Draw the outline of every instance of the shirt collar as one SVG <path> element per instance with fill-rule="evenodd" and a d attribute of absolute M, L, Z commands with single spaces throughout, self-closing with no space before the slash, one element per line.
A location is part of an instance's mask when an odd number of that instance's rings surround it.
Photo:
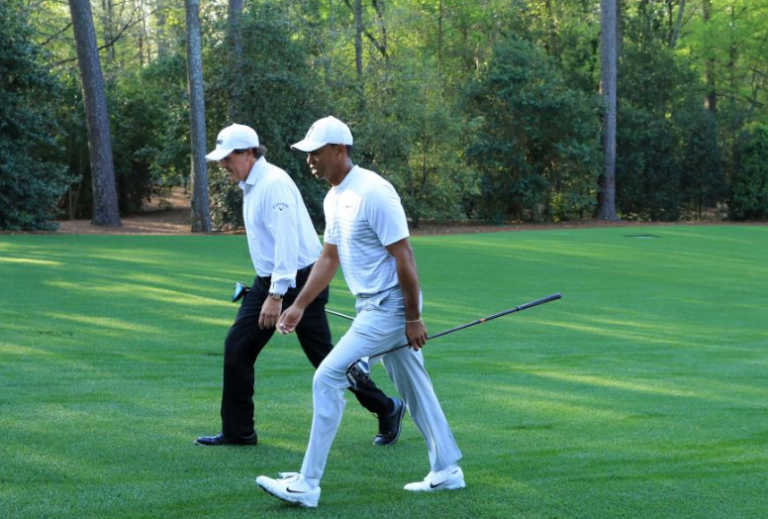
<path fill-rule="evenodd" d="M 251 188 L 256 185 L 263 176 L 262 173 L 266 168 L 268 163 L 267 163 L 266 159 L 262 156 L 255 162 L 250 171 L 248 176 L 245 181 L 239 181 L 239 187 L 244 191 L 246 191 L 246 188 Z"/>
<path fill-rule="evenodd" d="M 335 188 L 339 189 L 344 189 L 351 181 L 350 179 L 357 173 L 359 169 L 357 165 L 354 165 L 352 169 L 348 172 L 346 176 L 341 183 Z"/>

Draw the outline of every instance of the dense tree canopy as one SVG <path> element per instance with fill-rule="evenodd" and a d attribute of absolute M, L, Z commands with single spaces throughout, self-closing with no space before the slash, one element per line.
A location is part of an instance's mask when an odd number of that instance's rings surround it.
<path fill-rule="evenodd" d="M 459 219 L 553 221 L 597 217 L 604 154 L 601 136 L 605 106 L 601 96 L 601 0 L 484 0 L 480 3 L 457 0 L 254 0 L 242 4 L 221 0 L 200 1 L 207 140 L 211 147 L 218 130 L 233 122 L 254 126 L 268 150 L 268 158 L 288 171 L 298 183 L 318 224 L 322 225 L 321 204 L 327 186 L 309 176 L 303 156 L 288 149 L 317 118 L 331 113 L 349 123 L 355 136 L 354 161 L 378 171 L 396 185 L 414 226 L 424 219 Z M 763 172 L 768 170 L 764 149 L 768 96 L 768 0 L 623 0 L 618 12 L 616 143 L 616 213 L 621 219 L 664 220 L 726 216 L 738 219 L 766 218 Z M 3 187 L 3 211 L 22 216 L 0 220 L 1 227 L 39 227 L 52 219 L 58 206 L 62 215 L 90 217 L 91 201 L 88 152 L 69 13 L 56 1 L 13 0 L 2 4 L 9 22 L 0 27 L 3 91 L 0 144 Z M 92 3 L 105 76 L 121 214 L 137 211 L 147 197 L 173 185 L 188 186 L 190 175 L 190 136 L 183 6 L 163 0 L 103 1 Z M 239 224 L 239 192 L 215 166 L 208 178 L 214 225 Z M 28 171 L 48 170 L 43 184 L 32 186 Z M 45 100 L 53 102 L 39 119 Z"/>

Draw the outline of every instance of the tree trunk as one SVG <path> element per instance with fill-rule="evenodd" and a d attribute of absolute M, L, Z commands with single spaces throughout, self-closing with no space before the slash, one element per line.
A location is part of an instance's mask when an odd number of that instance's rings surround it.
<path fill-rule="evenodd" d="M 114 41 L 114 20 L 112 0 L 102 0 L 101 3 L 102 13 L 103 35 L 105 43 L 112 43 L 107 46 L 105 50 L 105 59 L 104 68 L 107 78 L 111 78 L 116 59 Z"/>
<path fill-rule="evenodd" d="M 333 74 L 332 56 L 326 50 L 324 42 L 322 45 L 323 64 L 325 72 L 325 83 L 327 87 L 331 87 L 333 83 L 331 79 Z M 329 17 L 330 37 L 330 41 L 333 42 L 337 40 L 336 21 L 336 12 L 333 0 L 329 0 Z"/>
<path fill-rule="evenodd" d="M 600 192 L 598 198 L 599 203 L 598 218 L 608 220 L 618 220 L 615 205 L 616 132 L 617 90 L 617 9 L 616 0 L 601 0 L 601 94 L 605 100 L 605 110 L 603 134 L 604 171 L 599 180 Z"/>
<path fill-rule="evenodd" d="M 713 57 L 708 57 L 705 64 L 705 79 L 707 95 L 706 96 L 705 105 L 708 110 L 714 114 L 717 110 L 717 92 L 715 68 L 715 61 Z M 711 19 L 711 0 L 703 0 L 702 6 L 703 20 L 706 27 Z"/>
<path fill-rule="evenodd" d="M 92 225 L 120 227 L 121 223 L 119 214 L 110 128 L 103 77 L 98 52 L 92 12 L 89 0 L 69 0 L 79 66 L 81 74 L 92 173 L 93 199 Z"/>
<path fill-rule="evenodd" d="M 685 0 L 680 0 L 680 4 L 678 9 L 676 22 L 673 29 L 670 37 L 669 46 L 670 48 L 674 49 L 678 40 L 681 28 L 683 21 L 683 17 L 685 5 Z"/>
<path fill-rule="evenodd" d="M 438 77 L 442 77 L 442 63 L 443 31 L 443 27 L 444 7 L 443 0 L 440 0 L 438 10 L 438 57 Z"/>
<path fill-rule="evenodd" d="M 188 90 L 190 103 L 191 150 L 191 176 L 192 192 L 191 201 L 193 222 L 192 223 L 192 232 L 211 232 L 211 225 L 208 191 L 207 166 L 205 155 L 206 142 L 205 111 L 202 68 L 202 49 L 199 13 L 199 0 L 185 0 L 187 45 Z"/>
<path fill-rule="evenodd" d="M 229 74 L 231 75 L 228 112 L 230 122 L 239 122 L 242 112 L 243 78 L 241 73 L 242 53 L 242 45 L 240 31 L 240 20 L 243 8 L 243 0 L 229 0 L 228 21 L 228 37 L 229 41 L 228 50 L 228 60 L 230 65 Z"/>
<path fill-rule="evenodd" d="M 363 25 L 362 4 L 362 0 L 355 0 L 355 5 L 354 14 L 356 27 L 355 36 L 355 58 L 358 80 L 362 82 L 363 70 L 363 56 L 362 39 Z"/>
<path fill-rule="evenodd" d="M 167 10 L 165 6 L 164 0 L 156 0 L 155 22 L 157 57 L 161 60 L 165 58 L 169 53 L 166 41 L 167 21 Z"/>

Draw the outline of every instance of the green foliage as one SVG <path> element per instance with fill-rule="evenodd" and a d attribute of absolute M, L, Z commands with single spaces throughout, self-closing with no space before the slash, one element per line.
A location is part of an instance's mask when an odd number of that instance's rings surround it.
<path fill-rule="evenodd" d="M 684 218 L 702 219 L 706 209 L 715 207 L 719 202 L 726 199 L 728 190 L 718 138 L 718 129 L 716 117 L 712 112 L 697 107 L 678 118 L 682 131 L 681 195 Z"/>
<path fill-rule="evenodd" d="M 108 84 L 107 97 L 113 141 L 113 151 L 120 213 L 125 215 L 139 212 L 143 204 L 151 195 L 160 193 L 163 187 L 183 185 L 189 175 L 188 112 L 185 65 L 182 55 L 176 54 L 155 61 L 134 73 L 124 73 L 119 80 Z M 60 107 L 59 120 L 64 123 L 65 137 L 62 142 L 70 159 L 69 164 L 70 172 L 82 179 L 73 189 L 72 213 L 78 218 L 91 218 L 92 186 L 88 146 L 80 86 L 78 82 L 74 81 L 67 86 L 67 96 L 72 105 Z"/>
<path fill-rule="evenodd" d="M 145 200 L 164 186 L 183 185 L 189 173 L 188 101 L 186 87 L 186 68 L 181 55 L 175 54 L 163 59 L 156 60 L 132 77 L 123 78 L 112 99 L 114 108 L 112 120 L 115 145 L 115 164 L 119 188 L 121 212 L 130 213 L 138 211 Z"/>
<path fill-rule="evenodd" d="M 245 124 L 255 129 L 261 142 L 268 150 L 267 160 L 287 171 L 297 184 L 313 219 L 318 224 L 323 221 L 322 204 L 326 189 L 325 185 L 312 177 L 305 163 L 306 155 L 291 150 L 289 145 L 302 139 L 313 122 L 327 114 L 327 100 L 311 69 L 307 67 L 308 50 L 291 36 L 298 30 L 284 9 L 274 3 L 254 3 L 241 17 L 243 50 L 239 77 L 234 75 L 234 69 L 227 60 L 228 51 L 223 40 L 206 51 L 206 77 L 212 78 L 207 86 L 206 95 L 209 142 L 215 142 L 215 137 L 221 129 L 233 123 Z M 213 220 L 221 225 L 228 223 L 238 225 L 242 220 L 239 187 L 227 181 L 225 175 L 213 173 L 210 186 Z M 228 115 L 230 92 L 234 92 L 241 101 L 241 108 L 231 121 Z"/>
<path fill-rule="evenodd" d="M 600 85 L 600 2 L 589 0 L 562 1 L 510 0 L 415 2 L 400 0 L 362 2 L 362 71 L 357 72 L 355 2 L 247 1 L 242 18 L 242 69 L 235 71 L 227 44 L 227 2 L 201 3 L 209 144 L 220 129 L 234 121 L 254 126 L 269 150 L 268 159 L 287 170 L 302 190 L 314 220 L 322 225 L 321 203 L 328 185 L 310 177 L 302 156 L 287 147 L 300 138 L 315 119 L 332 113 L 350 123 L 356 138 L 355 162 L 376 170 L 395 184 L 414 226 L 424 218 L 557 221 L 592 216 L 596 197 L 601 123 L 595 95 Z M 678 0 L 628 0 L 621 3 L 617 188 L 618 211 L 623 218 L 649 220 L 704 218 L 728 202 L 738 172 L 743 132 L 767 121 L 768 87 L 765 58 L 767 0 L 712 0 L 703 5 L 685 1 L 684 24 L 673 49 L 669 44 L 682 3 Z M 94 14 L 107 84 L 120 207 L 123 214 L 136 211 L 149 194 L 167 185 L 185 185 L 189 175 L 189 124 L 182 6 L 165 0 L 94 3 Z M 7 57 L 21 38 L 43 45 L 46 53 L 33 58 L 57 73 L 59 87 L 24 93 L 46 117 L 44 123 L 24 123 L 24 128 L 48 128 L 55 145 L 35 146 L 47 162 L 67 164 L 69 175 L 81 179 L 58 205 L 74 216 L 89 217 L 91 204 L 88 148 L 67 3 L 44 2 L 38 5 L 14 0 L 4 3 L 5 13 L 14 10 L 33 25 L 2 50 Z M 211 165 L 210 197 L 217 226 L 240 224 L 239 189 Z M 60 187 L 30 204 L 4 204 L 4 211 L 22 215 L 37 204 L 53 217 Z M 8 115 L 1 124 L 16 125 L 24 118 Z M 20 104 L 12 99 L 1 108 L 4 114 Z M 705 99 L 716 102 L 708 113 L 701 109 Z M 24 51 L 12 55 L 15 61 L 32 55 Z M 56 184 L 61 175 L 48 173 L 44 176 Z M 231 116 L 230 101 L 242 102 Z"/>
<path fill-rule="evenodd" d="M 599 113 L 597 96 L 572 89 L 565 82 L 555 62 L 536 46 L 524 40 L 511 39 L 497 46 L 488 66 L 470 83 L 467 94 L 469 109 L 478 122 L 478 128 L 468 152 L 468 160 L 479 173 L 481 180 L 481 196 L 477 211 L 482 218 L 501 220 L 512 218 L 521 220 L 554 221 L 578 218 L 591 214 L 595 205 L 596 178 L 599 173 Z"/>
<path fill-rule="evenodd" d="M 352 121 L 356 142 L 355 162 L 374 170 L 393 183 L 399 194 L 412 226 L 418 227 L 422 219 L 466 219 L 469 215 L 463 210 L 462 203 L 474 174 L 463 165 L 462 158 L 467 125 L 453 96 L 444 91 L 435 70 L 428 65 L 406 58 L 394 58 L 376 70 L 369 70 L 364 86 L 364 99 L 357 97 L 347 104 L 346 119 Z"/>
<path fill-rule="evenodd" d="M 729 207 L 732 218 L 736 220 L 765 220 L 768 216 L 768 126 L 761 126 L 743 139 L 733 180 L 733 192 Z"/>
<path fill-rule="evenodd" d="M 209 184 L 210 206 L 213 228 L 224 230 L 232 228 L 244 228 L 244 223 L 242 210 L 243 196 L 243 192 L 237 185 L 232 183 L 228 173 L 224 170 L 213 165 L 209 171 Z"/>
<path fill-rule="evenodd" d="M 697 75 L 690 67 L 690 60 L 677 56 L 663 44 L 652 38 L 636 44 L 626 43 L 619 73 L 619 89 L 622 93 L 617 120 L 617 207 L 623 218 L 629 219 L 675 221 L 682 216 L 701 217 L 704 211 L 724 199 L 726 191 L 725 180 L 717 137 L 718 129 L 713 115 L 702 108 L 703 87 Z"/>
<path fill-rule="evenodd" d="M 49 116 L 59 101 L 59 86 L 49 72 L 38 64 L 39 47 L 32 42 L 30 29 L 25 19 L 19 16 L 20 1 L 2 1 L 0 7 L 0 59 L 0 229 L 18 230 L 53 229 L 57 201 L 72 179 L 67 173 L 60 156 L 61 150 L 57 145 L 55 137 L 59 131 L 56 119 Z"/>
<path fill-rule="evenodd" d="M 674 155 L 677 151 L 675 129 L 671 121 L 664 118 L 656 117 L 651 111 L 626 103 L 619 108 L 618 115 L 617 147 L 618 151 L 616 170 L 617 200 L 617 209 L 622 218 L 633 220 L 655 220 L 670 221 L 677 220 L 680 215 L 681 194 L 679 190 L 681 182 L 680 166 Z"/>

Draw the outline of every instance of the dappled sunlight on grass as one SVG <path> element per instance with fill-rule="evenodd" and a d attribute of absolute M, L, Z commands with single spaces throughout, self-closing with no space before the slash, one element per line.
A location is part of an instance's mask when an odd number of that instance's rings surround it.
<path fill-rule="evenodd" d="M 48 312 L 40 314 L 46 318 L 68 321 L 94 328 L 105 328 L 109 330 L 150 334 L 158 334 L 163 332 L 162 328 L 133 322 L 129 322 L 116 318 L 97 316 L 87 316 L 75 314 L 68 314 L 57 312 Z"/>
<path fill-rule="evenodd" d="M 655 330 L 651 329 L 646 333 L 642 333 L 638 331 L 623 330 L 619 331 L 615 328 L 607 328 L 600 326 L 598 322 L 590 325 L 576 322 L 547 322 L 546 325 L 551 327 L 560 328 L 592 336 L 608 338 L 612 342 L 631 341 L 641 343 L 652 343 L 691 348 L 696 348 L 699 344 L 694 341 L 684 340 L 676 334 L 671 333 L 666 337 L 661 335 Z"/>
<path fill-rule="evenodd" d="M 43 348 L 37 347 L 39 348 L 24 346 L 22 345 L 4 342 L 0 342 L 0 360 L 3 355 L 18 355 L 27 358 L 31 356 L 53 356 L 52 352 L 47 351 Z"/>
<path fill-rule="evenodd" d="M 481 390 L 478 394 L 483 395 L 479 400 L 489 405 L 489 412 L 493 409 L 498 411 L 535 414 L 548 416 L 551 420 L 561 423 L 567 421 L 603 420 L 607 421 L 620 419 L 626 416 L 626 411 L 615 408 L 603 398 L 590 397 L 583 394 L 570 394 L 561 389 L 543 389 L 516 385 L 511 384 L 471 384 L 472 390 Z M 486 428 L 488 424 L 478 423 L 464 423 L 461 428 L 474 428 L 481 429 Z M 540 425 L 540 429 L 548 428 Z"/>
<path fill-rule="evenodd" d="M 199 316 L 182 315 L 177 317 L 179 320 L 193 322 L 197 324 L 201 324 L 213 326 L 219 328 L 223 331 L 227 330 L 234 322 L 234 316 L 231 318 L 218 318 Z M 221 335 L 222 342 L 225 334 L 224 331 Z"/>
<path fill-rule="evenodd" d="M 658 395 L 678 397 L 694 397 L 701 396 L 694 392 L 670 387 L 661 387 L 657 382 L 653 384 L 646 383 L 642 383 L 636 380 L 620 380 L 615 378 L 592 375 L 579 375 L 552 371 L 548 372 L 540 371 L 531 374 L 532 376 L 572 383 L 581 386 L 594 386 L 633 392 L 654 394 Z"/>
<path fill-rule="evenodd" d="M 0 257 L 0 263 L 21 264 L 26 264 L 40 266 L 61 266 L 63 263 L 56 261 L 46 260 L 26 258 L 18 258 Z"/>

